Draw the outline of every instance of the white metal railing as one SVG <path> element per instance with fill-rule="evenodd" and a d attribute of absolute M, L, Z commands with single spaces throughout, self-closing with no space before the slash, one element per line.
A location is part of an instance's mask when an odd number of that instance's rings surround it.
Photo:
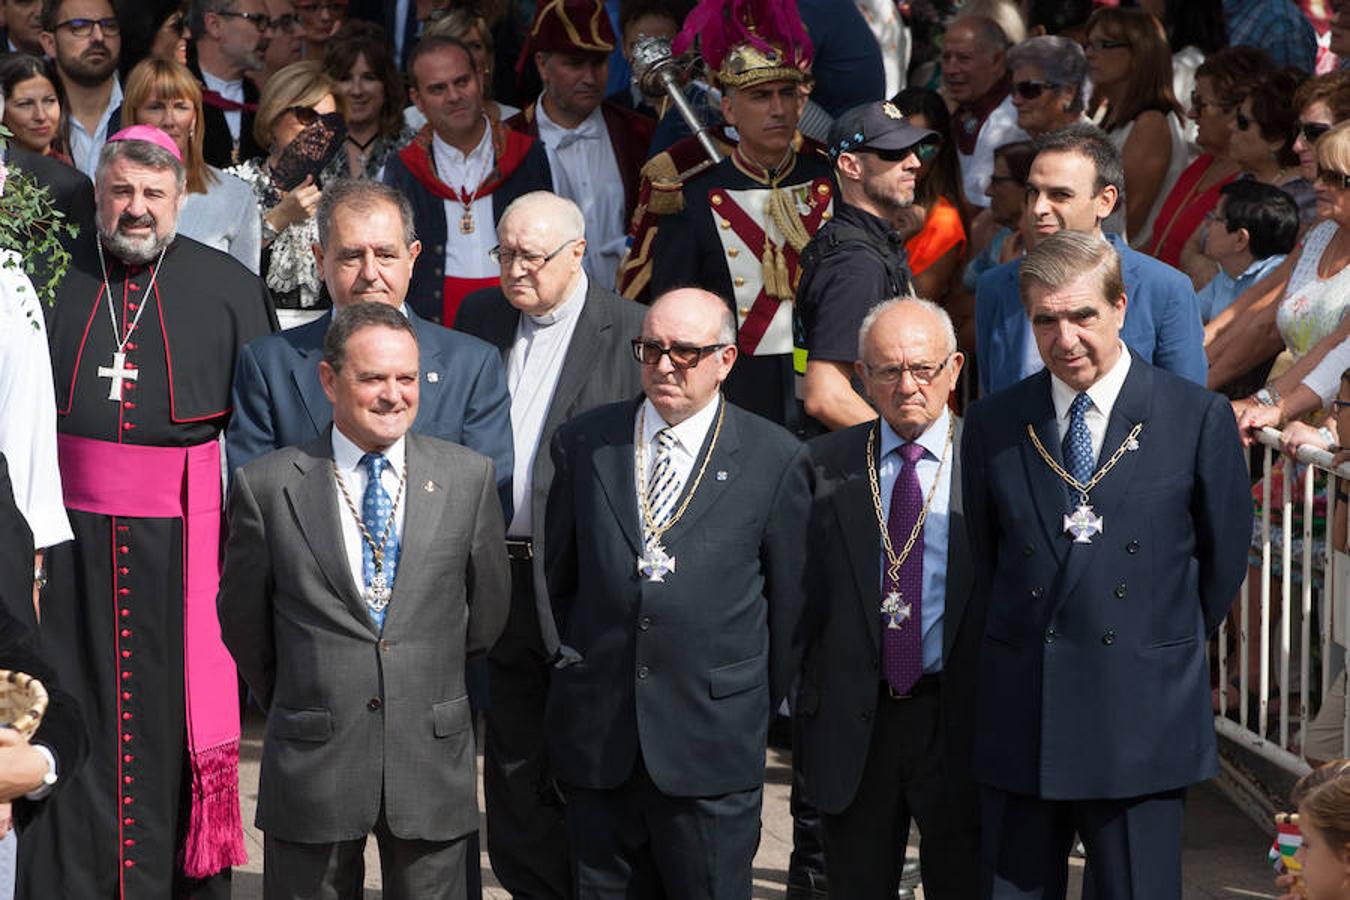
<path fill-rule="evenodd" d="M 1310 771 L 1305 751 L 1307 730 L 1314 717 L 1311 664 L 1315 640 L 1320 648 L 1320 697 L 1326 697 L 1333 683 L 1332 664 L 1335 657 L 1349 664 L 1347 629 L 1350 624 L 1350 557 L 1334 541 L 1337 518 L 1343 515 L 1337 504 L 1337 488 L 1350 482 L 1350 462 L 1333 470 L 1331 453 L 1303 446 L 1296 461 L 1305 464 L 1300 473 L 1295 461 L 1279 453 L 1281 433 L 1270 428 L 1256 436 L 1262 448 L 1262 502 L 1259 580 L 1253 587 L 1250 575 L 1242 585 L 1235 614 L 1238 699 L 1235 721 L 1229 717 L 1228 689 L 1230 674 L 1228 651 L 1229 620 L 1220 627 L 1218 638 L 1219 710 L 1216 716 L 1217 731 L 1295 776 Z M 1272 501 L 1279 504 L 1279 595 L 1272 597 Z M 1341 713 L 1342 738 L 1339 756 L 1350 756 L 1350 690 Z M 1302 548 L 1297 560 L 1293 554 L 1295 494 L 1302 511 Z M 1325 513 L 1321 529 L 1315 528 L 1317 481 L 1325 477 Z M 1313 633 L 1314 576 L 1321 574 L 1321 588 L 1316 592 L 1318 634 Z M 1251 639 L 1260 640 L 1257 671 L 1251 671 Z M 1279 466 L 1283 478 L 1279 497 L 1273 497 L 1272 477 Z M 1314 542 L 1320 539 L 1326 548 L 1321 560 L 1313 560 Z M 1273 686 L 1280 701 L 1274 715 L 1269 704 Z M 1294 658 L 1299 663 L 1297 684 L 1290 678 Z M 1293 632 L 1294 609 L 1300 613 L 1295 645 Z M 1253 593 L 1259 605 L 1259 624 L 1254 620 Z M 1249 696 L 1257 699 L 1257 709 L 1250 709 Z M 1300 574 L 1298 589 L 1294 586 L 1294 571 Z"/>

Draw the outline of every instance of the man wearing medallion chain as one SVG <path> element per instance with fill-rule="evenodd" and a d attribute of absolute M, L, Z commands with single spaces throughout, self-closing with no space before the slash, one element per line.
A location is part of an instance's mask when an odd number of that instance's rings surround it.
<path fill-rule="evenodd" d="M 101 151 L 96 181 L 97 229 L 80 240 L 49 318 L 61 475 L 75 542 L 51 550 L 41 626 L 43 644 L 58 675 L 88 715 L 92 752 L 88 762 L 30 829 L 35 839 L 21 841 L 19 897 L 87 897 L 227 896 L 229 866 L 244 862 L 237 784 L 239 716 L 235 668 L 220 638 L 214 607 L 219 555 L 221 465 L 217 440 L 230 415 L 230 380 L 241 346 L 276 326 L 262 282 L 234 259 L 174 233 L 186 177 L 173 140 L 156 128 L 136 126 L 114 135 Z"/>
<path fill-rule="evenodd" d="M 797 153 L 793 142 L 803 103 L 801 86 L 811 61 L 811 45 L 798 18 L 770 17 L 761 9 L 751 25 L 730 14 L 692 15 L 675 44 L 676 53 L 696 36 L 702 38 L 705 58 L 723 92 L 722 109 L 726 122 L 737 130 L 739 142 L 726 158 L 683 183 L 679 210 L 663 217 L 651 246 L 651 296 L 692 284 L 730 299 L 736 317 L 739 360 L 725 387 L 730 401 L 793 430 L 801 423 L 794 364 L 793 302 L 799 277 L 799 255 L 812 236 L 832 214 L 833 186 L 829 162 L 812 152 Z M 721 0 L 705 0 L 705 5 L 716 7 Z"/>
<path fill-rule="evenodd" d="M 960 460 L 961 424 L 946 407 L 965 362 L 946 311 L 913 296 L 881 302 L 865 316 L 857 337 L 858 375 L 882 417 L 811 441 L 817 495 L 810 530 L 808 649 L 796 706 L 806 790 L 823 815 L 826 873 L 831 895 L 859 900 L 884 900 L 897 895 L 911 820 L 918 824 L 925 897 L 974 898 L 978 893 L 978 800 L 969 765 L 976 664 L 981 621 L 969 603 L 971 558 L 963 518 Z"/>
<path fill-rule="evenodd" d="M 1148 363 L 1126 348 L 1120 337 L 1127 304 L 1118 255 L 1101 236 L 1063 230 L 1043 239 L 1024 260 L 1018 280 L 1045 370 L 970 408 L 962 441 L 963 489 L 975 584 L 972 602 L 985 616 L 979 663 L 973 766 L 981 791 L 985 896 L 1064 898 L 1071 836 L 1081 835 L 1100 895 L 1125 898 L 1181 897 L 1182 804 L 1187 786 L 1218 774 L 1205 646 L 1224 616 L 1243 576 L 1251 523 L 1246 473 L 1230 408 L 1223 398 Z"/>
<path fill-rule="evenodd" d="M 485 115 L 481 80 L 469 49 L 461 41 L 445 36 L 431 36 L 418 41 L 409 64 L 412 100 L 428 121 L 420 133 L 386 163 L 384 181 L 402 191 L 413 204 L 415 230 L 427 250 L 416 259 L 408 300 L 415 312 L 431 321 L 451 325 L 462 298 L 474 290 L 495 286 L 499 279 L 498 267 L 489 254 L 496 241 L 494 226 L 510 201 L 528 192 L 553 188 L 545 147 L 535 139 Z"/>
<path fill-rule="evenodd" d="M 420 399 L 417 329 L 400 311 L 383 303 L 355 303 L 339 310 L 325 336 L 320 375 L 334 425 L 304 447 L 283 447 L 236 472 L 229 505 L 230 532 L 218 603 L 222 632 L 244 678 L 267 715 L 256 823 L 264 833 L 264 895 L 271 900 L 361 895 L 363 850 L 371 833 L 379 844 L 384 896 L 394 900 L 464 900 L 467 858 L 478 822 L 471 713 L 464 680 L 465 660 L 488 651 L 506 623 L 510 582 L 492 460 L 457 445 L 410 431 Z"/>
<path fill-rule="evenodd" d="M 732 314 L 723 299 L 700 289 L 673 291 L 655 301 L 632 348 L 642 363 L 643 398 L 593 409 L 559 428 L 551 447 L 556 469 L 546 512 L 546 578 L 562 647 L 550 687 L 547 714 L 549 756 L 565 794 L 578 900 L 615 897 L 749 898 L 761 810 L 765 744 L 770 716 L 786 695 L 800 664 L 810 467 L 805 449 L 784 430 L 727 402 L 719 389 L 737 359 Z"/>

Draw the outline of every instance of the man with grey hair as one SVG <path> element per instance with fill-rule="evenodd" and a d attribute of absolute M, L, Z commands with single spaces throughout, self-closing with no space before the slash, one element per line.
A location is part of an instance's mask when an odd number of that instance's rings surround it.
<path fill-rule="evenodd" d="M 874 900 L 897 895 L 911 820 L 918 825 L 925 897 L 966 898 L 978 895 L 978 802 L 969 764 L 980 619 L 969 605 L 971 558 L 964 527 L 960 468 L 961 423 L 947 407 L 963 366 L 950 317 L 932 302 L 904 295 L 872 307 L 857 332 L 857 373 L 880 418 L 817 438 L 809 444 L 816 474 L 816 500 L 811 517 L 806 660 L 796 705 L 805 786 L 822 815 L 829 895 Z"/>
<path fill-rule="evenodd" d="M 92 757 L 27 829 L 34 839 L 21 841 L 19 897 L 159 895 L 196 890 L 203 896 L 228 893 L 228 868 L 244 860 L 237 782 L 239 716 L 235 670 L 220 638 L 215 611 L 221 496 L 218 436 L 231 416 L 230 382 L 241 347 L 276 326 L 270 301 L 259 279 L 233 258 L 175 233 L 183 193 L 183 171 L 174 142 L 157 128 L 136 126 L 114 134 L 100 152 L 96 185 L 96 229 L 81 235 L 49 319 L 61 476 L 74 542 L 51 550 L 41 613 L 42 642 L 59 677 L 89 716 Z"/>
<path fill-rule="evenodd" d="M 263 68 L 263 56 L 270 38 L 265 36 L 271 23 L 264 0 L 190 0 L 187 18 L 196 53 L 191 69 L 202 83 L 203 119 L 197 126 L 203 130 L 202 156 L 208 164 L 222 168 L 256 157 L 263 152 L 253 136 L 253 123 L 259 98 L 259 89 L 245 75 Z"/>
<path fill-rule="evenodd" d="M 570 867 L 562 806 L 546 762 L 544 720 L 550 668 L 560 646 L 544 579 L 544 509 L 554 470 L 547 448 L 560 424 L 594 407 L 635 397 L 640 391 L 639 367 L 627 344 L 641 329 L 644 308 L 591 281 L 582 265 L 588 248 L 582 212 L 571 200 L 543 191 L 524 194 L 507 206 L 498 225 L 495 255 L 501 270 L 500 287 L 481 290 L 466 297 L 457 314 L 455 329 L 487 340 L 499 350 L 507 369 L 514 445 L 513 514 L 506 531 L 512 570 L 512 607 L 506 630 L 488 657 L 489 693 L 484 769 L 488 848 L 496 878 L 515 896 L 569 898 Z"/>
<path fill-rule="evenodd" d="M 1008 38 L 996 21 L 982 16 L 966 16 L 957 19 L 947 30 L 941 58 L 943 88 L 947 99 L 954 104 L 951 138 L 957 145 L 965 197 L 975 207 L 987 204 L 986 191 L 993 168 L 993 150 L 1004 144 L 1028 138 L 1017 124 L 1017 113 L 1012 103 L 1006 57 Z"/>
<path fill-rule="evenodd" d="M 1098 895 L 1113 897 L 1181 897 L 1182 802 L 1187 786 L 1218 774 L 1205 642 L 1225 616 L 1244 573 L 1252 519 L 1245 465 L 1230 407 L 1223 397 L 1148 363 L 1121 340 L 1129 304 L 1118 254 L 1100 235 L 1064 230 L 1040 239 L 1019 270 L 1021 295 L 1045 370 L 970 408 L 962 447 L 963 487 L 975 588 L 971 603 L 982 626 L 972 766 L 981 791 L 984 880 L 993 899 L 1065 896 L 1068 854 L 1075 830 L 1083 839 Z"/>

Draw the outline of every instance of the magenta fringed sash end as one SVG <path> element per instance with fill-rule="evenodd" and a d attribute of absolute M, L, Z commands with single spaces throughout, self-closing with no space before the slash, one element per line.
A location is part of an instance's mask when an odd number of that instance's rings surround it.
<path fill-rule="evenodd" d="M 192 792 L 190 817 L 180 869 L 190 878 L 204 878 L 233 866 L 245 864 L 247 860 L 243 837 L 238 788 L 239 745 L 237 741 L 192 754 Z"/>

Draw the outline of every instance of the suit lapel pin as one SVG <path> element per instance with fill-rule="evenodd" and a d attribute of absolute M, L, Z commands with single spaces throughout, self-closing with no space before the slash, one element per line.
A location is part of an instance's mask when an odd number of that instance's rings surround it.
<path fill-rule="evenodd" d="M 725 482 L 728 478 L 728 472 L 725 470 L 718 470 L 715 475 L 716 480 L 720 482 Z"/>
<path fill-rule="evenodd" d="M 427 480 L 423 486 L 423 490 L 428 493 L 433 493 L 436 489 L 435 483 L 431 480 Z"/>
<path fill-rule="evenodd" d="M 1127 451 L 1135 451 L 1139 449 L 1139 443 L 1137 439 L 1132 438 L 1127 442 L 1126 447 Z"/>
<path fill-rule="evenodd" d="M 433 384 L 438 383 L 439 379 L 439 373 L 434 371 L 430 371 L 426 373 L 426 378 L 427 382 Z"/>

